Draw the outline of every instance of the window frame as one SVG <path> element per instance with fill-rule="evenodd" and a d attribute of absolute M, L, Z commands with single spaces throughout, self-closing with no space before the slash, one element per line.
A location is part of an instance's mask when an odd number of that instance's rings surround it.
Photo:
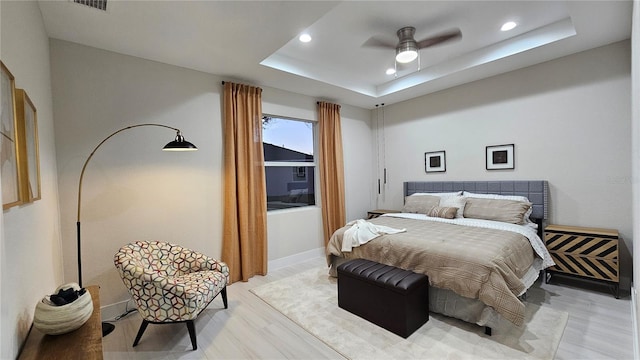
<path fill-rule="evenodd" d="M 267 209 L 268 213 L 272 212 L 287 211 L 301 210 L 319 206 L 319 176 L 318 159 L 317 155 L 318 151 L 318 134 L 317 121 L 306 119 L 263 113 L 262 117 L 268 117 L 285 120 L 302 122 L 311 124 L 313 147 L 313 162 L 295 161 L 270 161 L 264 160 L 263 164 L 266 174 L 266 167 L 312 167 L 314 170 L 314 204 L 303 206 L 295 206 L 279 209 Z M 264 150 L 264 129 L 261 127 L 261 136 Z M 267 180 L 265 175 L 265 187 Z"/>

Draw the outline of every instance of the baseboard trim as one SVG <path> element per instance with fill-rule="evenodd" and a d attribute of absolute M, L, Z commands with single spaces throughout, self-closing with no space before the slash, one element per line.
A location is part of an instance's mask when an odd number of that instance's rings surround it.
<path fill-rule="evenodd" d="M 275 270 L 295 264 L 301 262 L 309 260 L 326 255 L 325 254 L 325 248 L 321 247 L 285 257 L 269 261 L 268 264 L 268 270 L 270 271 Z"/>
<path fill-rule="evenodd" d="M 126 300 L 104 306 L 101 306 L 101 316 L 104 321 L 114 321 L 116 317 L 126 313 L 128 310 L 136 308 L 134 307 L 136 306 L 132 303 L 129 305 L 130 302 L 133 302 L 133 298 L 128 300 Z"/>
<path fill-rule="evenodd" d="M 633 336 L 634 359 L 640 359 L 639 342 L 638 344 L 639 338 L 638 322 L 637 305 L 637 299 L 635 287 L 631 284 L 631 292 L 632 322 L 633 330 L 632 328 Z"/>

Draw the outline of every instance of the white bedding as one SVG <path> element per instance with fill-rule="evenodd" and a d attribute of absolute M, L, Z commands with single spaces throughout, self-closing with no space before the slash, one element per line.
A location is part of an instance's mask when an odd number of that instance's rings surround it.
<path fill-rule="evenodd" d="M 397 229 L 381 225 L 377 225 L 362 219 L 349 222 L 345 225 L 352 227 L 345 231 L 342 243 L 342 252 L 350 252 L 354 246 L 355 247 L 365 244 L 379 236 L 386 234 L 393 234 L 406 231 L 406 229 Z"/>

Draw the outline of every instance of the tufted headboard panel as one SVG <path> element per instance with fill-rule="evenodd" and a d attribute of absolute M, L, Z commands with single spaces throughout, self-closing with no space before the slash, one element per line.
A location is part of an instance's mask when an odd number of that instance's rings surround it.
<path fill-rule="evenodd" d="M 533 205 L 531 217 L 546 220 L 548 219 L 548 182 L 544 180 L 523 181 L 432 181 L 404 182 L 404 197 L 416 193 L 468 191 L 468 192 L 488 194 L 513 195 L 524 196 L 528 198 Z"/>

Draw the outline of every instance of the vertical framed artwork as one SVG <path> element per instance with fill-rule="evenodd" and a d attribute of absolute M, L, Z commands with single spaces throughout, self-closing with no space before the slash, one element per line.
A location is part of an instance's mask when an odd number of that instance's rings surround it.
<path fill-rule="evenodd" d="M 437 172 L 446 172 L 446 162 L 445 151 L 438 151 L 434 152 L 425 152 L 425 169 L 426 173 Z"/>
<path fill-rule="evenodd" d="M 486 169 L 490 170 L 515 169 L 514 150 L 514 144 L 507 144 L 503 145 L 486 146 Z"/>
<path fill-rule="evenodd" d="M 19 137 L 20 153 L 20 168 L 22 172 L 22 187 L 23 201 L 28 202 L 32 202 L 41 198 L 40 172 L 39 161 L 39 147 L 37 125 L 37 111 L 33 103 L 26 93 L 23 89 L 16 89 L 16 111 Z"/>
<path fill-rule="evenodd" d="M 1 72 L 0 105 L 0 170 L 2 180 L 1 184 L 3 209 L 7 209 L 11 207 L 22 203 L 21 192 L 21 175 L 19 169 L 18 155 L 19 151 L 17 131 L 17 119 L 15 110 L 16 106 L 15 97 L 15 79 L 6 66 L 0 60 Z"/>

